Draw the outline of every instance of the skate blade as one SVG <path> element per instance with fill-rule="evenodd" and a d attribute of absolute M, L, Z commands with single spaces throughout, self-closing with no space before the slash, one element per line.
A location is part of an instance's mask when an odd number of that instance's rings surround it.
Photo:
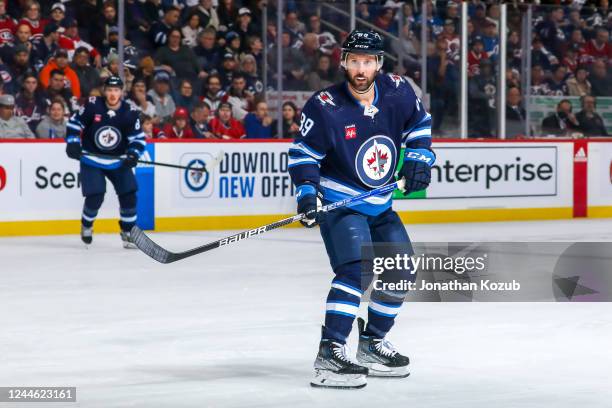
<path fill-rule="evenodd" d="M 138 248 L 134 243 L 128 242 L 123 242 L 123 248 L 128 249 L 138 249 Z"/>
<path fill-rule="evenodd" d="M 388 367 L 384 365 L 377 363 L 368 363 L 360 362 L 361 365 L 368 367 L 368 377 L 376 377 L 399 378 L 405 378 L 409 376 L 408 366 L 400 367 Z"/>
<path fill-rule="evenodd" d="M 367 384 L 366 376 L 362 374 L 338 374 L 328 370 L 315 370 L 315 375 L 310 383 L 311 387 L 342 389 L 359 389 L 365 387 Z"/>

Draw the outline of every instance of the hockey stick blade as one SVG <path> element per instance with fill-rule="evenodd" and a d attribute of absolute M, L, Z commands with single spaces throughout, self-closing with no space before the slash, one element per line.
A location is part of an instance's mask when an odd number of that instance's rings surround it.
<path fill-rule="evenodd" d="M 150 257 L 161 263 L 168 264 L 195 255 L 249 238 L 290 224 L 301 220 L 305 218 L 305 214 L 299 214 L 256 228 L 238 233 L 204 245 L 183 252 L 175 253 L 167 250 L 162 247 L 149 238 L 141 229 L 135 226 L 131 229 L 132 240 L 140 250 Z M 325 212 L 333 210 L 337 208 L 343 207 L 371 196 L 383 194 L 392 192 L 396 188 L 403 188 L 403 179 L 379 188 L 323 206 L 320 211 Z"/>

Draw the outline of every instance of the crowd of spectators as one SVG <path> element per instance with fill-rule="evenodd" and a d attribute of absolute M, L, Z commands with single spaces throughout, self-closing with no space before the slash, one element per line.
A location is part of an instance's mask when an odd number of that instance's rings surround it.
<path fill-rule="evenodd" d="M 120 39 L 117 4 L 114 0 L 0 0 L 0 137 L 62 137 L 66 118 L 91 96 L 101 96 L 103 80 L 111 75 L 124 75 L 126 99 L 142 111 L 142 122 L 149 138 L 245 138 L 295 137 L 299 130 L 299 107 L 289 101 L 282 105 L 282 127 L 278 124 L 265 101 L 265 92 L 271 90 L 281 74 L 285 90 L 313 92 L 340 80 L 340 45 L 348 32 L 333 29 L 346 27 L 346 16 L 322 13 L 319 1 L 286 0 L 280 45 L 277 41 L 276 2 L 263 0 L 125 0 L 125 37 Z M 563 135 L 571 131 L 591 135 L 605 134 L 605 127 L 593 97 L 612 96 L 611 66 L 612 52 L 609 41 L 612 16 L 606 0 L 557 1 L 561 5 L 535 7 L 531 49 L 531 87 L 527 91 L 520 86 L 524 54 L 521 32 L 521 2 L 509 3 L 508 29 L 507 112 L 509 138 L 525 132 L 524 94 L 561 97 L 581 96 L 581 113 L 563 115 L 568 100 L 560 102 L 556 112 L 542 124 L 542 132 Z M 443 136 L 443 124 L 458 113 L 460 62 L 460 6 L 458 1 L 376 0 L 357 0 L 358 26 L 366 22 L 394 35 L 385 41 L 390 55 L 403 56 L 402 61 L 387 57 L 383 70 L 399 72 L 420 84 L 421 27 L 424 23 L 427 34 L 427 84 L 434 136 Z M 500 8 L 497 1 L 470 0 L 468 7 L 469 134 L 473 137 L 495 137 Z M 126 59 L 121 74 L 118 52 L 121 39 Z M 282 73 L 275 72 L 278 54 L 282 56 Z M 264 10 L 269 14 L 264 27 Z M 268 44 L 266 62 L 264 44 Z"/>

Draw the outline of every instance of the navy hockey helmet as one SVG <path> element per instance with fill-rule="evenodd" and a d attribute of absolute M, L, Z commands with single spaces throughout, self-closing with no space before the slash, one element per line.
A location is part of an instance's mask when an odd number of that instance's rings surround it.
<path fill-rule="evenodd" d="M 123 80 L 118 76 L 110 76 L 105 80 L 104 85 L 104 87 L 116 87 L 122 89 L 123 89 L 124 85 Z"/>
<path fill-rule="evenodd" d="M 341 64 L 345 69 L 346 67 L 345 61 L 349 53 L 375 55 L 377 59 L 378 69 L 382 68 L 384 51 L 384 45 L 382 37 L 379 33 L 371 30 L 364 30 L 354 29 L 348 36 L 342 45 L 342 51 Z"/>

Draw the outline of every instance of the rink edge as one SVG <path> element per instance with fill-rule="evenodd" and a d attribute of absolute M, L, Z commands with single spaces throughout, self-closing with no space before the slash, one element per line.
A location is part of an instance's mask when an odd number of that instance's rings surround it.
<path fill-rule="evenodd" d="M 398 212 L 403 222 L 407 224 L 441 223 L 482 222 L 509 221 L 525 221 L 567 219 L 573 218 L 573 210 L 570 206 L 556 208 L 508 208 L 486 209 L 420 211 L 402 211 Z M 278 214 L 274 215 L 209 216 L 189 217 L 160 217 L 155 219 L 155 231 L 160 232 L 200 230 L 237 230 L 254 228 L 269 224 L 292 214 Z M 49 220 L 47 221 L 0 221 L 0 236 L 26 236 L 78 234 L 80 229 L 80 220 Z M 98 219 L 94 228 L 96 233 L 116 233 L 120 230 L 116 219 Z M 603 206 L 599 207 L 589 207 L 588 212 L 589 218 L 612 218 L 612 206 Z M 290 224 L 290 227 L 299 227 L 300 223 Z"/>

